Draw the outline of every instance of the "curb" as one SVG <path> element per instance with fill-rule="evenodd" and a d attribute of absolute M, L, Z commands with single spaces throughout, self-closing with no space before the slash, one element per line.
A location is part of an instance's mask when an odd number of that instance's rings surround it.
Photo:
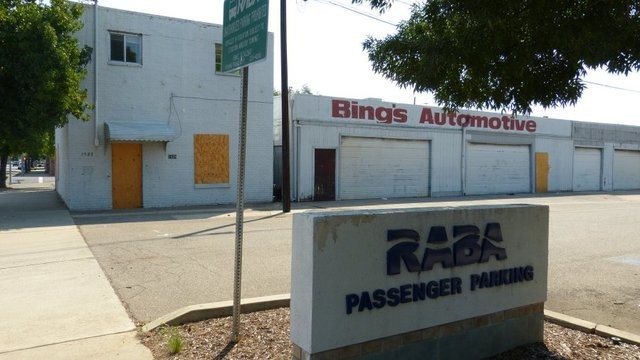
<path fill-rule="evenodd" d="M 233 311 L 233 300 L 226 301 L 187 306 L 170 313 L 148 323 L 142 327 L 142 332 L 148 332 L 164 325 L 168 325 L 173 326 L 215 318 L 231 316 Z M 290 293 L 270 296 L 244 299 L 241 300 L 240 309 L 242 313 L 247 313 L 268 310 L 290 306 Z"/>
<path fill-rule="evenodd" d="M 209 303 L 184 307 L 150 322 L 142 327 L 142 332 L 148 332 L 164 325 L 168 325 L 173 326 L 215 318 L 231 316 L 233 309 L 233 301 L 224 301 L 222 302 Z M 626 343 L 640 346 L 640 336 L 632 333 L 587 321 L 549 310 L 544 309 L 544 319 L 549 322 L 571 329 L 608 338 L 617 338 Z M 246 313 L 268 310 L 290 306 L 290 294 L 280 294 L 271 296 L 241 299 L 241 312 Z"/>
<path fill-rule="evenodd" d="M 617 338 L 621 341 L 627 343 L 640 346 L 640 336 L 632 333 L 616 329 L 611 327 L 590 322 L 566 315 L 545 309 L 544 314 L 545 320 L 558 325 L 572 329 L 577 330 L 607 338 Z"/>

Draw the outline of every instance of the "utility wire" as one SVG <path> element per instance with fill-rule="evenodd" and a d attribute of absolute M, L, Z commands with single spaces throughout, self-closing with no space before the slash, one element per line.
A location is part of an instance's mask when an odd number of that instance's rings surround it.
<path fill-rule="evenodd" d="M 333 5 L 338 7 L 355 13 L 359 15 L 367 17 L 373 20 L 381 22 L 392 26 L 397 27 L 397 24 L 387 21 L 375 16 L 361 11 L 335 2 L 330 0 L 317 0 L 318 2 L 330 5 Z M 636 93 L 640 93 L 640 90 L 631 89 L 609 85 L 590 81 L 584 80 L 582 81 L 585 83 L 600 86 L 617 90 L 632 92 Z M 410 3 L 402 0 L 394 0 L 394 1 L 408 6 L 413 6 Z"/>
<path fill-rule="evenodd" d="M 604 87 L 618 90 L 631 92 L 640 93 L 640 90 L 631 89 L 604 84 L 590 81 L 584 80 L 582 81 L 585 83 L 600 86 Z"/>
<path fill-rule="evenodd" d="M 318 2 L 336 6 L 341 8 L 355 13 L 359 15 L 367 17 L 373 20 L 375 20 L 392 26 L 397 27 L 397 24 L 390 22 L 369 14 L 365 13 L 353 8 L 340 4 L 330 0 L 317 0 Z"/>
<path fill-rule="evenodd" d="M 394 2 L 397 2 L 408 6 L 412 6 L 414 5 L 410 3 L 405 1 L 399 0 L 394 0 Z"/>

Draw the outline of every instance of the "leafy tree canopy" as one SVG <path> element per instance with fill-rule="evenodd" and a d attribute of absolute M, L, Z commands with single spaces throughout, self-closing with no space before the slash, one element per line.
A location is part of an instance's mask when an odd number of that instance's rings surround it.
<path fill-rule="evenodd" d="M 626 0 L 426 0 L 423 4 L 413 6 L 410 18 L 399 25 L 395 34 L 382 39 L 368 38 L 363 44 L 375 71 L 405 87 L 411 88 L 418 92 L 433 92 L 436 102 L 448 108 L 473 108 L 511 111 L 517 113 L 529 113 L 535 104 L 546 108 L 576 104 L 585 86 L 581 80 L 587 69 L 603 68 L 613 74 L 625 74 L 640 69 L 640 1 Z M 369 1 L 372 7 L 385 11 L 393 0 L 354 0 L 354 2 Z"/>
<path fill-rule="evenodd" d="M 90 61 L 91 49 L 87 47 L 80 49 L 74 34 L 82 28 L 82 24 L 79 20 L 83 10 L 82 5 L 64 0 L 50 0 L 47 4 L 37 0 L 0 0 L 0 165 L 0 188 L 5 187 L 4 165 L 9 154 L 15 154 L 42 142 L 40 138 L 49 134 L 53 128 L 65 125 L 68 121 L 68 116 L 72 115 L 79 119 L 88 120 L 88 115 L 84 112 L 90 107 L 86 102 L 86 90 L 81 89 L 80 83 L 86 74 L 84 67 Z"/>
<path fill-rule="evenodd" d="M 308 85 L 309 84 L 304 84 L 302 88 L 298 90 L 294 90 L 293 87 L 289 86 L 288 91 L 289 94 L 301 94 L 312 95 L 313 93 Z M 273 96 L 277 96 L 281 95 L 281 91 L 277 90 L 274 90 L 273 94 L 275 95 Z"/>

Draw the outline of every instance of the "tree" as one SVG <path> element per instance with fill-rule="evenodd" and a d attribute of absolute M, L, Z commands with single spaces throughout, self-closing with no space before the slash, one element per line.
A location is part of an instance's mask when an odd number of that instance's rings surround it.
<path fill-rule="evenodd" d="M 418 92 L 431 91 L 439 104 L 452 109 L 463 107 L 529 113 L 533 105 L 539 105 L 546 108 L 576 104 L 585 86 L 581 79 L 588 69 L 603 68 L 613 74 L 625 74 L 640 69 L 640 0 L 539 0 L 495 0 L 487 1 L 465 0 L 429 0 L 413 6 L 410 18 L 399 25 L 396 33 L 383 39 L 368 38 L 363 44 L 375 71 L 403 86 Z M 369 0 L 372 6 L 383 11 L 392 3 L 387 0 Z"/>
<path fill-rule="evenodd" d="M 74 34 L 82 28 L 82 24 L 79 20 L 83 10 L 82 5 L 64 0 L 50 0 L 48 5 L 36 0 L 0 0 L 0 188 L 6 188 L 6 164 L 8 156 L 42 143 L 42 138 L 48 134 L 55 128 L 67 124 L 70 115 L 82 120 L 88 120 L 88 115 L 85 111 L 91 107 L 86 102 L 87 92 L 79 86 L 86 73 L 85 67 L 91 56 L 91 47 L 80 48 Z"/>
<path fill-rule="evenodd" d="M 293 87 L 289 86 L 288 91 L 289 94 L 301 94 L 312 95 L 313 93 L 308 85 L 309 84 L 304 84 L 302 88 L 298 90 L 294 90 Z M 280 94 L 282 93 L 278 90 L 274 90 L 273 95 L 276 96 L 282 95 Z"/>

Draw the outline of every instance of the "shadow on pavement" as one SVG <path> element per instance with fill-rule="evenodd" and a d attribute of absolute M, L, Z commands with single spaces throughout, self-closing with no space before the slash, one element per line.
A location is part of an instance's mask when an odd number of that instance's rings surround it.
<path fill-rule="evenodd" d="M 20 228 L 22 221 L 18 221 L 21 216 L 35 216 L 36 212 L 60 210 L 67 210 L 66 206 L 54 189 L 54 178 L 38 170 L 14 177 L 14 181 L 20 181 L 10 185 L 8 189 L 0 189 L 0 229 Z M 518 199 L 570 197 L 589 195 L 607 196 L 630 195 L 640 195 L 640 190 L 630 190 L 628 191 L 600 192 L 584 192 L 580 193 L 566 192 L 531 194 L 492 195 L 413 198 L 383 198 L 355 200 L 291 202 L 292 211 L 328 210 L 365 209 L 388 206 L 401 206 L 405 203 L 409 208 L 429 204 L 435 205 L 453 201 L 471 203 L 483 200 L 509 200 Z M 215 216 L 235 212 L 235 204 L 214 204 L 202 206 L 190 206 L 166 208 L 147 208 L 120 210 L 82 211 L 69 211 L 76 225 L 163 221 L 172 220 L 186 216 L 192 219 L 205 219 Z M 245 213 L 252 212 L 254 218 L 245 222 L 255 221 L 283 215 L 281 202 L 245 204 Z M 56 224 L 54 220 L 40 216 L 39 220 L 31 222 L 36 226 L 46 226 L 67 225 L 66 223 Z M 204 229 L 181 237 L 194 235 L 218 229 Z M 38 182 L 41 177 L 45 179 L 43 183 Z"/>

